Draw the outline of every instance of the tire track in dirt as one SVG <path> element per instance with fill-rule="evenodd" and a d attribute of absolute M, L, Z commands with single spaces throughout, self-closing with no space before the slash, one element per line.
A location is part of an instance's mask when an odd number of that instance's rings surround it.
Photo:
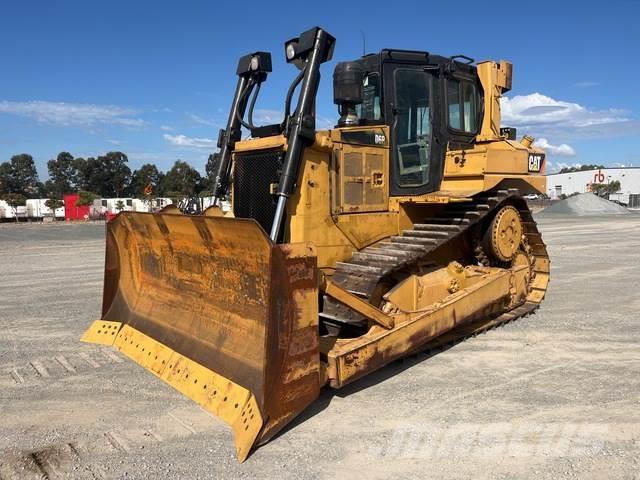
<path fill-rule="evenodd" d="M 0 382 L 12 387 L 27 386 L 39 383 L 44 385 L 48 382 L 80 375 L 88 371 L 94 370 L 109 365 L 124 364 L 124 360 L 111 351 L 105 352 L 93 351 L 95 352 L 83 352 L 67 354 L 55 354 L 51 356 L 34 359 L 30 359 L 23 364 L 15 365 L 7 365 L 0 367 L 0 371 L 4 373 Z"/>
<path fill-rule="evenodd" d="M 103 462 L 108 462 L 108 457 L 115 455 L 122 457 L 135 455 L 137 450 L 167 442 L 217 430 L 220 424 L 209 414 L 195 405 L 187 408 L 170 410 L 158 417 L 151 425 L 135 426 L 122 429 L 113 429 L 82 439 L 74 438 L 30 450 L 11 450 L 0 451 L 0 480 L 39 479 L 55 480 L 65 478 L 90 478 L 99 479 L 104 478 Z"/>

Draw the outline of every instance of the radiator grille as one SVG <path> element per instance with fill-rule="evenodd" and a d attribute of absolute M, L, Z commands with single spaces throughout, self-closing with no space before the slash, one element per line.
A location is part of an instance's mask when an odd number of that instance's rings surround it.
<path fill-rule="evenodd" d="M 234 191 L 233 201 L 235 218 L 254 218 L 268 234 L 271 228 L 277 200 L 275 195 L 270 194 L 270 185 L 279 181 L 283 160 L 284 152 L 279 150 L 235 154 L 233 185 Z"/>

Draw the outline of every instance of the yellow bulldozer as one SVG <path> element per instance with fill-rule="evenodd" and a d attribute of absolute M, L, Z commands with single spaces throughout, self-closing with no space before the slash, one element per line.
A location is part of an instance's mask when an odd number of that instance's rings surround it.
<path fill-rule="evenodd" d="M 549 257 L 523 195 L 545 192 L 545 155 L 528 135 L 517 141 L 515 129 L 500 127 L 500 96 L 511 88 L 512 66 L 507 61 L 477 63 L 465 56 L 443 57 L 423 51 L 386 50 L 334 66 L 333 93 L 340 117 L 334 129 L 316 130 L 315 107 L 322 63 L 331 60 L 336 39 L 318 26 L 285 43 L 285 59 L 299 70 L 286 95 L 283 122 L 273 125 L 254 125 L 253 114 L 259 92 L 272 67 L 269 52 L 254 52 L 239 59 L 238 80 L 227 123 L 217 139 L 220 150 L 214 177 L 215 204 L 200 215 L 185 215 L 176 210 L 157 213 L 123 212 L 108 223 L 102 317 L 90 325 L 82 340 L 112 346 L 229 424 L 234 432 L 238 460 L 244 462 L 253 447 L 269 440 L 318 397 L 322 387 L 340 388 L 401 357 L 473 335 L 534 311 L 543 300 L 549 279 Z M 228 199 L 231 210 L 219 208 Z"/>

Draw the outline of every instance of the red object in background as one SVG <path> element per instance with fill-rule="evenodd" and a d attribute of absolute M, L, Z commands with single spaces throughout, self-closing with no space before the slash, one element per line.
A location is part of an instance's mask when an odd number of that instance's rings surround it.
<path fill-rule="evenodd" d="M 114 219 L 118 214 L 109 212 L 107 212 L 106 215 L 106 221 L 108 222 Z"/>
<path fill-rule="evenodd" d="M 77 206 L 75 202 L 79 199 L 79 195 L 75 194 L 65 194 L 63 197 L 64 201 L 65 215 L 65 220 L 67 221 L 88 220 L 90 212 L 90 208 L 88 205 L 84 206 Z"/>

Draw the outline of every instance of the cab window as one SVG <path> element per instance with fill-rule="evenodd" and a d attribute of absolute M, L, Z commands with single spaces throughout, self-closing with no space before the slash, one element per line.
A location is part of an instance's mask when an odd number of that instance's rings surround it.
<path fill-rule="evenodd" d="M 461 130 L 461 107 L 459 93 L 459 82 L 456 80 L 447 80 L 447 92 L 448 110 L 449 126 L 454 129 Z"/>
<path fill-rule="evenodd" d="M 475 85 L 469 82 L 462 82 L 462 95 L 463 101 L 464 123 L 463 127 L 466 132 L 476 132 L 478 128 L 477 124 L 479 107 L 478 106 L 478 97 Z"/>
<path fill-rule="evenodd" d="M 359 118 L 365 121 L 377 121 L 381 120 L 381 111 L 380 76 L 377 72 L 366 74 L 363 80 L 363 100 L 362 104 L 356 106 L 356 110 Z"/>
<path fill-rule="evenodd" d="M 395 158 L 397 175 L 396 180 L 401 187 L 417 187 L 425 185 L 429 182 L 430 166 L 431 122 L 431 76 L 423 70 L 403 69 L 397 69 L 394 75 L 396 97 L 395 102 L 394 134 Z"/>
<path fill-rule="evenodd" d="M 448 124 L 451 129 L 473 134 L 477 132 L 480 108 L 479 93 L 476 85 L 470 81 L 454 79 L 448 79 L 446 83 Z"/>

